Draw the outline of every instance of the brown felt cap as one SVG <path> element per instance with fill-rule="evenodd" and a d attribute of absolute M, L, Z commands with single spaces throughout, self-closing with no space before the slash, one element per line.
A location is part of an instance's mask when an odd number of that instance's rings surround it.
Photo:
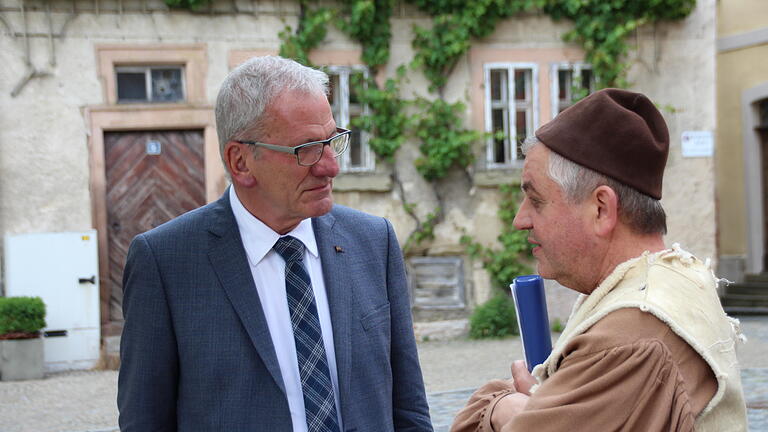
<path fill-rule="evenodd" d="M 562 112 L 553 120 L 536 131 L 536 137 L 551 150 L 570 160 L 614 179 L 654 198 L 661 199 L 663 174 L 667 158 L 669 145 L 669 132 L 663 117 L 650 100 L 642 94 L 620 89 L 604 89 L 590 95 Z"/>

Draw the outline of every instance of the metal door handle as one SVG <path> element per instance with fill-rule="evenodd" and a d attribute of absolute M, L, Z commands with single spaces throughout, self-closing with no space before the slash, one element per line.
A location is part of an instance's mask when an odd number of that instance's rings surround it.
<path fill-rule="evenodd" d="M 89 278 L 80 278 L 78 279 L 79 283 L 90 283 L 95 285 L 96 283 L 96 276 L 94 275 Z"/>

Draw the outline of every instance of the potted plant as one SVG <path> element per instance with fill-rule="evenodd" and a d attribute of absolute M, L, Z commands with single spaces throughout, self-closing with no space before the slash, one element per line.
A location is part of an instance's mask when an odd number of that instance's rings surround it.
<path fill-rule="evenodd" d="M 45 318 L 45 305 L 40 297 L 0 297 L 0 380 L 6 381 L 42 378 L 44 371 L 43 342 L 40 332 L 46 325 Z"/>

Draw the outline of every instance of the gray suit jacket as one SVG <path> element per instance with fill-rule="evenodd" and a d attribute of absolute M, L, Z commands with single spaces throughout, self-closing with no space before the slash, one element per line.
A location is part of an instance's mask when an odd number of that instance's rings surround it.
<path fill-rule="evenodd" d="M 118 390 L 119 425 L 122 431 L 291 431 L 291 420 L 279 365 L 227 193 L 221 199 L 177 218 L 135 238 L 129 250 L 123 281 L 125 324 L 121 341 L 121 361 Z M 401 252 L 389 221 L 337 205 L 330 213 L 313 220 L 329 301 L 334 335 L 342 417 L 346 431 L 432 431 L 413 333 L 408 291 Z"/>

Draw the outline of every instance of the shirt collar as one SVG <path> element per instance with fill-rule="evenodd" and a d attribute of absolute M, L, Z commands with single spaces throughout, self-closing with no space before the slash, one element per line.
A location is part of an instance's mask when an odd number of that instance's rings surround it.
<path fill-rule="evenodd" d="M 249 212 L 240 201 L 234 188 L 230 186 L 229 191 L 230 204 L 237 223 L 246 253 L 250 264 L 255 267 L 272 249 L 277 240 L 281 236 Z M 294 237 L 300 240 L 313 257 L 318 258 L 318 249 L 310 217 L 301 221 L 293 230 L 286 234 Z"/>

